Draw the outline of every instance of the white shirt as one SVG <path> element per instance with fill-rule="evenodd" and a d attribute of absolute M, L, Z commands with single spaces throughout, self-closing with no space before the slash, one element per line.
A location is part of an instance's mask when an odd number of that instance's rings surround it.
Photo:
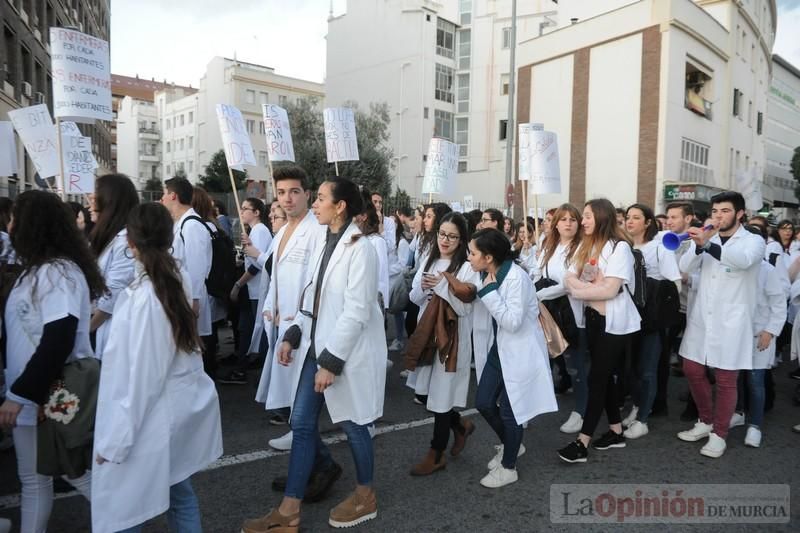
<path fill-rule="evenodd" d="M 551 258 L 544 265 L 544 252 L 539 256 L 537 268 L 538 274 L 534 281 L 537 281 L 543 277 L 547 277 L 559 283 L 550 287 L 544 288 L 536 292 L 537 296 L 540 301 L 552 300 L 567 294 L 577 327 L 581 328 L 585 328 L 584 311 L 584 302 L 569 295 L 563 283 L 565 275 L 568 269 L 566 256 L 567 250 L 567 246 L 559 243 Z"/>
<path fill-rule="evenodd" d="M 14 395 L 10 390 L 11 385 L 20 377 L 39 344 L 45 324 L 65 318 L 69 315 L 79 318 L 75 342 L 67 361 L 93 356 L 89 338 L 89 327 L 91 308 L 88 284 L 83 273 L 77 265 L 70 261 L 60 260 L 46 264 L 27 274 L 15 283 L 7 302 L 4 315 L 6 331 L 6 382 L 9 388 L 6 397 L 24 405 L 16 420 L 18 425 L 33 426 L 37 424 L 38 405 L 33 401 Z M 35 294 L 31 291 L 35 283 Z"/>
<path fill-rule="evenodd" d="M 675 255 L 674 251 L 668 250 L 662 246 L 661 240 L 657 237 L 640 246 L 635 247 L 641 251 L 644 259 L 646 272 L 647 277 L 657 280 L 679 281 L 682 279 Z"/>
<path fill-rule="evenodd" d="M 378 284 L 378 291 L 381 295 L 383 308 L 388 308 L 389 302 L 389 270 L 388 261 L 389 257 L 386 246 L 386 243 L 382 236 L 378 234 L 368 235 L 367 240 L 371 243 L 375 250 L 378 258 L 377 264 Z"/>
<path fill-rule="evenodd" d="M 272 241 L 272 236 L 269 230 L 264 224 L 259 222 L 252 227 L 249 236 L 252 245 L 261 252 L 265 252 L 269 248 Z M 256 275 L 247 282 L 248 291 L 250 300 L 259 300 L 260 283 L 262 274 L 260 270 Z M 245 271 L 252 265 L 258 266 L 257 260 L 248 256 L 245 259 Z"/>
<path fill-rule="evenodd" d="M 199 301 L 198 332 L 200 336 L 211 335 L 211 315 L 205 282 L 210 272 L 212 259 L 211 233 L 205 223 L 195 220 L 188 220 L 181 231 L 181 225 L 190 216 L 198 216 L 195 210 L 190 207 L 174 225 L 174 235 L 172 255 L 178 262 L 180 267 L 186 270 L 191 281 L 191 299 Z"/>

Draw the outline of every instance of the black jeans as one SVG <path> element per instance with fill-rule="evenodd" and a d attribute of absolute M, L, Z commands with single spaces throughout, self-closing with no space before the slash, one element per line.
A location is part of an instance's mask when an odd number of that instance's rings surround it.
<path fill-rule="evenodd" d="M 678 341 L 685 329 L 686 325 L 686 313 L 679 313 L 678 323 L 671 327 L 666 329 L 662 342 L 662 352 L 659 361 L 657 381 L 657 391 L 655 400 L 653 406 L 653 411 L 660 411 L 667 408 L 667 395 L 669 375 L 671 371 L 670 366 L 670 359 L 673 351 L 677 352 L 679 347 Z"/>
<path fill-rule="evenodd" d="M 449 439 L 450 430 L 457 431 L 462 431 L 461 424 L 461 418 L 459 413 L 451 409 L 451 410 L 445 413 L 434 413 L 434 425 L 433 438 L 431 441 L 431 448 L 438 451 L 442 451 L 446 450 Z"/>
<path fill-rule="evenodd" d="M 591 363 L 587 381 L 588 385 L 588 400 L 581 433 L 591 437 L 595 431 L 603 410 L 605 409 L 609 425 L 620 423 L 621 419 L 618 402 L 618 383 L 614 374 L 619 375 L 624 364 L 625 351 L 630 339 L 630 335 L 617 335 L 606 333 L 605 328 L 606 322 L 605 317 L 592 308 L 587 307 L 585 313 L 588 347 Z"/>

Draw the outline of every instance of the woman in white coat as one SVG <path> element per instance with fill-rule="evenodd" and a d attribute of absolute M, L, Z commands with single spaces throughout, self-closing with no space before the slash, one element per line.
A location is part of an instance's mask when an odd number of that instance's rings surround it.
<path fill-rule="evenodd" d="M 472 304 L 461 301 L 455 294 L 445 273 L 454 276 L 458 281 L 477 287 L 477 277 L 467 261 L 468 233 L 466 220 L 460 213 L 447 213 L 442 219 L 437 233 L 437 242 L 426 262 L 416 273 L 412 286 L 412 300 L 420 306 L 420 317 L 424 316 L 424 311 L 434 294 L 444 300 L 453 310 L 458 317 L 458 346 L 455 369 L 448 371 L 438 352 L 434 354 L 431 364 L 417 367 L 413 375 L 415 380 L 415 391 L 418 395 L 427 396 L 427 409 L 434 413 L 433 438 L 425 458 L 411 469 L 411 475 L 420 476 L 429 475 L 446 467 L 445 453 L 451 430 L 455 436 L 450 455 L 458 456 L 475 427 L 470 420 L 462 418 L 453 408 L 466 406 L 470 375 L 470 364 L 472 357 Z M 435 322 L 437 317 L 428 317 Z"/>
<path fill-rule="evenodd" d="M 92 215 L 97 221 L 90 235 L 91 248 L 98 258 L 98 264 L 105 281 L 108 291 L 96 300 L 94 312 L 90 324 L 90 331 L 95 333 L 95 357 L 102 359 L 109 332 L 110 320 L 116 299 L 120 293 L 134 279 L 134 258 L 128 253 L 126 224 L 129 212 L 139 204 L 139 197 L 133 184 L 129 178 L 121 174 L 110 174 L 99 177 L 96 181 L 94 199 L 91 206 Z"/>
<path fill-rule="evenodd" d="M 328 232 L 315 246 L 308 278 L 301 296 L 301 306 L 292 326 L 286 332 L 276 354 L 282 363 L 288 365 L 294 357 L 302 358 L 302 371 L 294 376 L 291 421 L 293 438 L 287 483 L 283 498 L 279 506 L 263 517 L 246 521 L 242 528 L 243 533 L 289 532 L 298 531 L 300 523 L 300 507 L 309 477 L 315 465 L 331 463 L 330 453 L 319 436 L 318 419 L 324 402 L 333 422 L 341 424 L 347 436 L 356 467 L 357 486 L 353 493 L 330 512 L 329 524 L 335 527 L 349 527 L 377 517 L 377 502 L 373 487 L 374 453 L 368 425 L 382 415 L 386 374 L 386 344 L 382 311 L 378 304 L 377 256 L 374 249 L 361 234 L 353 220 L 363 209 L 363 200 L 357 186 L 348 179 L 336 177 L 321 183 L 313 208 L 319 223 L 328 226 Z"/>
<path fill-rule="evenodd" d="M 523 424 L 540 414 L 557 411 L 544 335 L 538 320 L 538 303 L 532 281 L 526 272 L 513 261 L 510 243 L 505 235 L 494 229 L 482 229 L 474 234 L 469 244 L 469 261 L 473 271 L 481 273 L 482 285 L 478 292 L 479 302 L 475 304 L 473 337 L 478 387 L 476 394 L 476 407 L 500 439 L 501 443 L 488 466 L 490 472 L 479 481 L 483 487 L 497 488 L 517 481 L 516 460 L 525 450 L 522 444 Z"/>
<path fill-rule="evenodd" d="M 114 309 L 109 340 L 101 372 L 94 442 L 96 461 L 92 479 L 92 513 L 93 531 L 100 533 L 120 531 L 139 532 L 143 523 L 169 509 L 168 520 L 172 531 L 201 531 L 199 507 L 189 477 L 222 455 L 222 445 L 219 404 L 214 384 L 204 371 L 195 316 L 189 303 L 188 278 L 184 279 L 169 251 L 172 241 L 172 221 L 165 207 L 150 202 L 133 209 L 128 222 L 128 241 L 136 260 L 136 278 L 120 297 Z"/>

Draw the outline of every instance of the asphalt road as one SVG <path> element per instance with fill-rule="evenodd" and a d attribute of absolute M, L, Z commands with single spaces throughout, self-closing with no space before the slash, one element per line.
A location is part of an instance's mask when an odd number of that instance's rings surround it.
<path fill-rule="evenodd" d="M 721 459 L 708 459 L 699 454 L 702 443 L 683 443 L 675 434 L 691 425 L 678 420 L 684 405 L 678 397 L 687 388 L 684 378 L 671 378 L 669 416 L 650 420 L 650 434 L 619 449 L 590 452 L 588 464 L 570 465 L 562 462 L 554 452 L 572 438 L 557 431 L 568 415 L 574 402 L 571 393 L 559 397 L 560 412 L 537 417 L 527 429 L 524 441 L 528 451 L 518 462 L 519 482 L 500 489 L 486 489 L 478 485 L 498 440 L 478 414 L 470 415 L 478 426 L 461 457 L 449 461 L 445 470 L 427 478 L 413 478 L 408 473 L 409 468 L 426 453 L 432 433 L 430 414 L 412 402 L 413 395 L 399 376 L 400 364 L 389 370 L 384 418 L 378 420 L 379 435 L 374 439 L 376 463 L 375 482 L 379 506 L 379 518 L 356 528 L 363 532 L 504 531 L 608 531 L 624 527 L 629 531 L 663 531 L 665 525 L 561 524 L 550 521 L 550 485 L 566 483 L 605 484 L 788 484 L 793 496 L 789 524 L 666 525 L 670 531 L 800 531 L 800 504 L 795 496 L 800 490 L 800 435 L 792 432 L 790 427 L 800 422 L 800 409 L 790 403 L 795 384 L 786 375 L 795 363 L 776 369 L 777 395 L 774 409 L 766 415 L 762 448 L 755 449 L 744 447 L 745 426 L 733 429 L 728 439 L 728 450 Z M 266 441 L 284 433 L 287 428 L 268 425 L 269 415 L 253 399 L 259 373 L 251 370 L 246 386 L 220 385 L 225 461 L 193 477 L 206 532 L 238 532 L 243 520 L 262 515 L 279 502 L 280 496 L 269 488 L 271 479 L 287 471 L 288 452 L 271 452 Z M 325 501 L 304 506 L 302 518 L 303 531 L 327 531 L 327 512 L 351 491 L 355 483 L 353 463 L 347 445 L 343 441 L 330 445 L 335 459 L 344 467 L 344 473 Z M 60 494 L 54 504 L 49 532 L 72 533 L 89 531 L 89 504 L 78 495 Z M 0 453 L 0 515 L 19 523 L 18 486 L 14 453 Z M 320 421 L 324 436 L 337 441 L 341 434 L 324 412 Z M 161 516 L 146 525 L 145 532 L 167 532 L 166 520 Z M 471 387 L 470 406 L 474 397 L 475 383 Z M 607 429 L 602 421 L 597 433 Z M 391 356 L 399 363 L 398 353 Z"/>

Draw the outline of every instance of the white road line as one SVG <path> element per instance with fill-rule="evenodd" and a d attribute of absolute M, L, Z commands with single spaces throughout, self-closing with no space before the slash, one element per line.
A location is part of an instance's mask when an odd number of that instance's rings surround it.
<path fill-rule="evenodd" d="M 281 451 L 269 449 L 250 452 L 222 457 L 207 467 L 204 471 L 211 471 L 225 467 L 243 464 L 289 454 L 289 451 Z M 376 426 L 376 436 L 432 424 L 435 417 L 429 417 L 422 419 L 386 426 Z M 20 506 L 20 494 L 13 494 L 0 497 L 0 510 L 13 509 Z M 324 443 L 330 445 L 346 441 L 344 432 L 339 431 L 323 439 Z M 54 494 L 54 499 L 62 499 L 80 495 L 76 490 L 71 492 Z M 474 408 L 459 412 L 463 416 L 470 416 L 478 413 Z"/>

